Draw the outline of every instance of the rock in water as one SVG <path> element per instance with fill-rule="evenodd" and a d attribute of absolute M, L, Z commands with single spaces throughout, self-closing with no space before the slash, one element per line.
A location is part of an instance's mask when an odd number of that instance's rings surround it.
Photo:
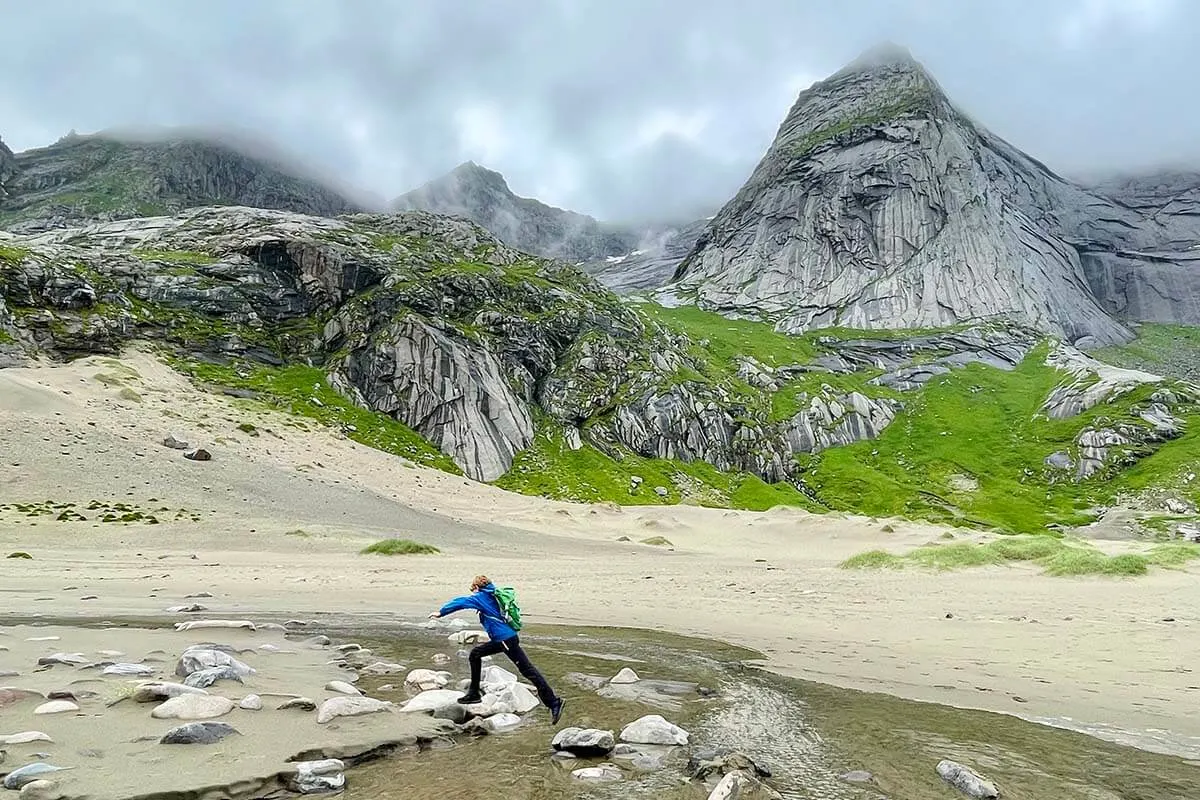
<path fill-rule="evenodd" d="M 406 675 L 405 684 L 423 691 L 444 688 L 449 682 L 452 676 L 446 672 L 438 672 L 426 669 L 414 669 Z"/>
<path fill-rule="evenodd" d="M 332 698 L 322 703 L 318 711 L 317 718 L 318 724 L 324 724 L 338 717 L 347 716 L 354 716 L 389 711 L 394 705 L 389 702 L 361 696 L 355 697 L 348 696 Z"/>
<path fill-rule="evenodd" d="M 498 733 L 514 729 L 521 724 L 521 718 L 515 714 L 503 713 L 489 717 L 481 722 L 489 732 Z"/>
<path fill-rule="evenodd" d="M 640 678 L 636 672 L 630 668 L 623 668 L 611 679 L 610 683 L 619 684 L 630 684 L 638 682 Z"/>
<path fill-rule="evenodd" d="M 948 760 L 943 760 L 937 764 L 936 769 L 938 775 L 945 781 L 969 797 L 979 800 L 993 800 L 1000 796 L 999 790 L 993 783 L 962 764 Z"/>
<path fill-rule="evenodd" d="M 225 723 L 207 721 L 189 723 L 169 730 L 159 741 L 163 744 L 211 744 L 220 741 L 228 736 L 239 733 L 236 729 Z"/>
<path fill-rule="evenodd" d="M 326 759 L 317 761 L 299 762 L 295 764 L 296 772 L 289 782 L 289 788 L 293 791 L 303 794 L 312 794 L 339 791 L 345 787 L 344 763 L 336 759 Z"/>
<path fill-rule="evenodd" d="M 743 777 L 740 772 L 736 771 L 727 774 L 720 780 L 709 795 L 707 800 L 739 800 L 743 786 Z"/>
<path fill-rule="evenodd" d="M 228 713 L 233 710 L 234 706 L 233 702 L 227 698 L 211 695 L 197 695 L 187 694 L 170 698 L 152 710 L 151 716 L 157 719 L 170 719 L 193 720 L 211 719 Z"/>
<path fill-rule="evenodd" d="M 400 710 L 405 712 L 416 713 L 432 713 L 444 707 L 457 703 L 457 699 L 463 694 L 459 691 L 445 690 L 431 690 L 422 692 L 403 705 Z"/>
<path fill-rule="evenodd" d="M 571 772 L 571 777 L 576 780 L 588 782 L 595 782 L 602 783 L 619 781 L 623 779 L 623 774 L 617 765 L 605 763 L 598 766 L 578 769 Z"/>
<path fill-rule="evenodd" d="M 615 747 L 615 738 L 612 731 L 593 729 L 583 729 L 576 727 L 570 727 L 560 730 L 553 738 L 551 744 L 556 751 L 565 751 L 581 757 L 604 757 L 609 755 Z"/>
<path fill-rule="evenodd" d="M 48 715 L 78 711 L 79 707 L 76 703 L 69 700 L 52 700 L 37 707 L 34 711 L 34 715 Z"/>
<path fill-rule="evenodd" d="M 648 715 L 642 717 L 626 726 L 621 732 L 620 737 L 622 741 L 638 744 L 677 745 L 683 746 L 688 744 L 689 734 L 681 728 L 667 721 L 659 715 Z"/>
<path fill-rule="evenodd" d="M 334 680 L 326 684 L 325 689 L 331 691 L 346 695 L 355 696 L 361 695 L 363 693 L 352 685 L 344 681 Z"/>
<path fill-rule="evenodd" d="M 194 671 L 183 680 L 186 686 L 198 688 L 207 688 L 219 680 L 228 680 L 243 683 L 242 676 L 239 670 L 230 665 L 226 665 Z"/>
<path fill-rule="evenodd" d="M 11 790 L 18 790 L 32 782 L 38 780 L 51 773 L 61 771 L 66 768 L 51 765 L 41 762 L 36 762 L 16 769 L 6 775 L 3 781 L 3 788 Z"/>
<path fill-rule="evenodd" d="M 256 630 L 256 626 L 251 620 L 195 620 L 183 622 L 175 623 L 175 629 L 178 631 L 187 631 L 201 629 L 239 629 Z"/>

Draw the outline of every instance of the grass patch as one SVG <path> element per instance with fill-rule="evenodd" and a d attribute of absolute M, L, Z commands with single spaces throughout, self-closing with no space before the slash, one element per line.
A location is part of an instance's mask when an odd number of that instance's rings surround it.
<path fill-rule="evenodd" d="M 1150 567 L 1181 568 L 1200 557 L 1200 544 L 1178 543 L 1157 545 L 1146 552 L 1108 555 L 1083 542 L 1070 542 L 1047 535 L 1006 537 L 983 543 L 928 544 L 901 556 L 875 550 L 853 556 L 840 564 L 843 569 L 865 569 L 900 568 L 910 565 L 940 570 L 950 570 L 975 567 L 1001 565 L 1014 562 L 1034 563 L 1042 567 L 1045 574 L 1053 576 L 1084 576 L 1088 575 L 1135 576 L 1146 574 Z"/>
<path fill-rule="evenodd" d="M 667 538 L 660 536 L 654 536 L 642 540 L 641 543 L 646 545 L 655 546 L 673 547 L 673 544 Z"/>
<path fill-rule="evenodd" d="M 1123 345 L 1107 347 L 1091 353 L 1093 357 L 1116 366 L 1189 380 L 1200 380 L 1200 327 L 1155 323 L 1146 323 L 1139 326 L 1135 340 Z"/>
<path fill-rule="evenodd" d="M 252 363 L 223 365 L 171 359 L 172 366 L 198 381 L 223 387 L 254 391 L 259 402 L 296 416 L 306 417 L 341 431 L 349 438 L 367 446 L 454 474 L 463 474 L 454 462 L 411 428 L 384 414 L 359 407 L 330 387 L 322 370 L 314 367 L 296 366 L 277 368 Z"/>
<path fill-rule="evenodd" d="M 133 254 L 141 259 L 159 261 L 175 264 L 200 265 L 205 265 L 217 263 L 218 259 L 207 253 L 196 251 L 147 249 L 134 249 Z"/>
<path fill-rule="evenodd" d="M 576 451 L 569 447 L 560 427 L 547 420 L 541 420 L 533 444 L 515 457 L 512 469 L 494 483 L 499 487 L 520 493 L 576 502 L 611 502 L 623 505 L 657 505 L 681 503 L 762 511 L 781 505 L 818 509 L 811 501 L 789 483 L 769 484 L 754 475 L 723 472 L 706 463 L 644 458 L 625 451 L 618 452 L 615 459 L 586 443 Z"/>
<path fill-rule="evenodd" d="M 117 394 L 121 399 L 142 404 L 143 400 L 141 395 L 131 388 L 125 387 Z"/>
<path fill-rule="evenodd" d="M 238 430 L 249 435 L 256 437 L 260 435 L 256 426 L 250 423 L 242 423 L 237 426 Z"/>
<path fill-rule="evenodd" d="M 24 248 L 0 244 L 0 263 L 20 264 L 30 253 L 29 249 Z"/>
<path fill-rule="evenodd" d="M 405 539 L 387 539 L 372 544 L 362 550 L 361 554 L 398 555 L 422 555 L 437 554 L 441 551 L 434 546 Z"/>
<path fill-rule="evenodd" d="M 702 310 L 694 306 L 684 306 L 669 308 L 652 303 L 645 303 L 637 306 L 640 312 L 670 329 L 685 334 L 697 343 L 704 342 L 703 349 L 708 358 L 717 360 L 727 366 L 734 366 L 740 357 L 750 357 L 770 367 L 777 367 L 812 362 L 818 351 L 809 337 L 796 337 L 776 332 L 770 322 L 762 321 L 728 319 L 716 313 Z"/>

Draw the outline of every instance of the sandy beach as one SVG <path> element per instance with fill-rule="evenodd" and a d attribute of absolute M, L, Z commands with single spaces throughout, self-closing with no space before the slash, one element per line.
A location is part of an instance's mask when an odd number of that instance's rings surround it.
<path fill-rule="evenodd" d="M 589 507 L 518 496 L 454 476 L 414 467 L 314 426 L 300 430 L 290 419 L 229 398 L 205 394 L 146 354 L 130 353 L 123 363 L 137 371 L 118 385 L 94 377 L 114 370 L 106 358 L 0 372 L 0 505 L 0 555 L 23 550 L 33 558 L 0 560 L 0 615 L 97 618 L 160 615 L 190 594 L 208 592 L 206 616 L 357 614 L 421 618 L 481 571 L 517 588 L 530 625 L 559 623 L 641 627 L 716 638 L 760 651 L 769 670 L 835 685 L 1073 724 L 1140 746 L 1200 759 L 1200 719 L 1192 712 L 1200 698 L 1197 570 L 1157 571 L 1136 579 L 1045 577 L 1032 568 L 1012 567 L 937 573 L 916 570 L 865 572 L 838 569 L 840 560 L 877 546 L 897 552 L 938 539 L 942 529 L 901 521 L 814 515 L 787 509 L 756 513 L 682 507 Z M 438 546 L 441 555 L 384 557 L 358 554 L 363 546 L 385 537 L 407 537 Z M 122 504 L 158 518 L 160 524 L 99 522 L 91 503 Z M 87 521 L 28 515 L 11 503 L 75 503 Z M 160 443 L 170 433 L 208 448 L 214 460 L 193 463 Z M 673 548 L 638 543 L 649 536 L 667 537 Z M 1102 542 L 1111 551 L 1132 545 Z M 257 436 L 237 429 L 253 423 Z"/>

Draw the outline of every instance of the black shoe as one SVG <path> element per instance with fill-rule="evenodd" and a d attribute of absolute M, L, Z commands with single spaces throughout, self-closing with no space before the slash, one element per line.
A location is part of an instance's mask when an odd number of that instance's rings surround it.
<path fill-rule="evenodd" d="M 559 723 L 562 712 L 566 702 L 560 698 L 551 708 L 552 724 L 556 726 Z"/>
<path fill-rule="evenodd" d="M 478 693 L 468 693 L 458 698 L 457 702 L 460 704 L 467 705 L 477 704 L 481 702 L 482 698 Z"/>

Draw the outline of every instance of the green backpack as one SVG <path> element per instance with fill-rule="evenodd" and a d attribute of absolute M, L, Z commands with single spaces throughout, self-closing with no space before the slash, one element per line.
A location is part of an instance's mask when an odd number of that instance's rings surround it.
<path fill-rule="evenodd" d="M 494 596 L 502 612 L 506 616 L 506 621 L 514 631 L 520 631 L 522 627 L 521 612 L 516 599 L 515 590 L 511 587 L 503 587 L 494 589 Z"/>

